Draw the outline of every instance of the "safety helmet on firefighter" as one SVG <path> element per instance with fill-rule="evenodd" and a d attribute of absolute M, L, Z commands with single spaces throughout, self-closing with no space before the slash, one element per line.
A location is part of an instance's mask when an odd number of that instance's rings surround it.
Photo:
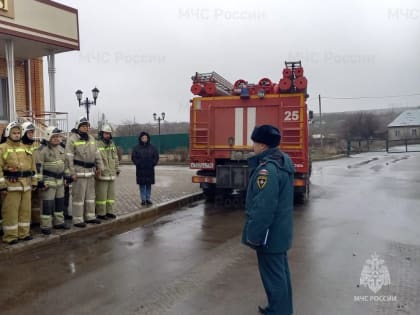
<path fill-rule="evenodd" d="M 10 133 L 13 128 L 19 128 L 20 131 L 22 131 L 22 128 L 20 124 L 16 121 L 13 121 L 11 122 L 6 126 L 4 135 L 6 138 L 9 137 Z"/>
<path fill-rule="evenodd" d="M 82 124 L 87 124 L 89 126 L 90 124 L 86 117 L 83 116 L 79 118 L 76 123 L 75 128 L 78 129 L 79 129 Z"/>
<path fill-rule="evenodd" d="M 23 123 L 22 122 L 21 128 L 22 126 L 22 135 L 25 135 L 27 131 L 33 130 L 34 132 L 35 128 L 35 127 L 33 123 L 28 121 L 27 121 Z"/>
<path fill-rule="evenodd" d="M 103 132 L 111 133 L 113 132 L 112 127 L 108 124 L 103 124 L 100 131 Z"/>
<path fill-rule="evenodd" d="M 47 127 L 45 132 L 44 139 L 49 142 L 50 141 L 52 136 L 56 135 L 60 135 L 62 134 L 62 130 L 59 129 L 55 126 L 50 126 L 48 127 Z"/>

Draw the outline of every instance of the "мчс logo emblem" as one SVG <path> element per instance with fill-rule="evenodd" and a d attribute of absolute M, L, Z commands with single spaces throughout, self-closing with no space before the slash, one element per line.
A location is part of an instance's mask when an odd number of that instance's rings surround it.
<path fill-rule="evenodd" d="M 390 275 L 388 269 L 385 264 L 384 260 L 379 258 L 379 257 L 375 252 L 371 257 L 371 258 L 366 260 L 366 263 L 363 268 L 360 279 L 360 285 L 367 287 L 375 293 L 377 293 L 383 286 L 390 285 L 391 283 Z"/>

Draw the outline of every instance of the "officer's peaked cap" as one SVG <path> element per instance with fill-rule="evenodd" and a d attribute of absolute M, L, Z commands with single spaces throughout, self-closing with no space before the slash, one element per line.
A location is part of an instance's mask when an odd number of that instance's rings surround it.
<path fill-rule="evenodd" d="M 259 126 L 256 126 L 253 131 L 251 137 L 251 138 L 254 142 L 266 144 L 267 146 L 271 148 L 276 147 L 280 144 L 281 136 L 279 129 L 271 125 L 263 125 Z"/>

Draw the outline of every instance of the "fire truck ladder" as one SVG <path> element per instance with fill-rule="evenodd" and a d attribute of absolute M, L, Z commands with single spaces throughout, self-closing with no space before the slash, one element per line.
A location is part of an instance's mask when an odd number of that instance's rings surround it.
<path fill-rule="evenodd" d="M 233 87 L 232 83 L 231 83 L 215 72 L 213 71 L 214 72 L 206 73 L 200 73 L 196 72 L 196 74 L 192 77 L 193 83 L 199 83 L 204 84 L 210 82 L 216 83 L 215 84 L 219 95 L 231 95 Z"/>
<path fill-rule="evenodd" d="M 199 110 L 205 115 L 201 115 L 200 122 L 195 121 L 192 125 L 192 131 L 191 135 L 192 145 L 192 151 L 197 151 L 195 152 L 206 150 L 208 155 L 210 152 L 209 144 L 210 144 L 209 138 L 210 136 L 209 132 L 210 114 L 210 108 L 209 108 Z M 202 118 L 206 118 L 205 120 Z"/>
<path fill-rule="evenodd" d="M 290 69 L 301 68 L 302 66 L 301 61 L 285 61 L 285 64 L 286 68 Z"/>

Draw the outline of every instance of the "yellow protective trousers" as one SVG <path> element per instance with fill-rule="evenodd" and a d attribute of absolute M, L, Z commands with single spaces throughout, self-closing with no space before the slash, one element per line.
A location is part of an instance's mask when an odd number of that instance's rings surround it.
<path fill-rule="evenodd" d="M 29 235 L 30 231 L 31 207 L 31 189 L 26 191 L 9 191 L 5 197 L 2 207 L 3 223 L 3 241 L 8 243 L 9 242 L 18 239 L 23 239 Z"/>
<path fill-rule="evenodd" d="M 94 219 L 96 218 L 95 211 L 95 178 L 92 176 L 88 177 L 78 177 L 77 180 L 72 183 L 72 207 L 73 223 L 75 224 Z"/>
<path fill-rule="evenodd" d="M 64 224 L 64 185 L 60 185 L 55 187 L 51 186 L 46 190 L 41 192 L 42 203 L 41 224 L 41 228 L 50 228 L 54 225 Z"/>
<path fill-rule="evenodd" d="M 111 214 L 115 213 L 113 212 L 115 199 L 114 180 L 96 180 L 95 186 L 96 194 L 96 214 L 102 216 L 107 214 L 107 213 Z"/>

